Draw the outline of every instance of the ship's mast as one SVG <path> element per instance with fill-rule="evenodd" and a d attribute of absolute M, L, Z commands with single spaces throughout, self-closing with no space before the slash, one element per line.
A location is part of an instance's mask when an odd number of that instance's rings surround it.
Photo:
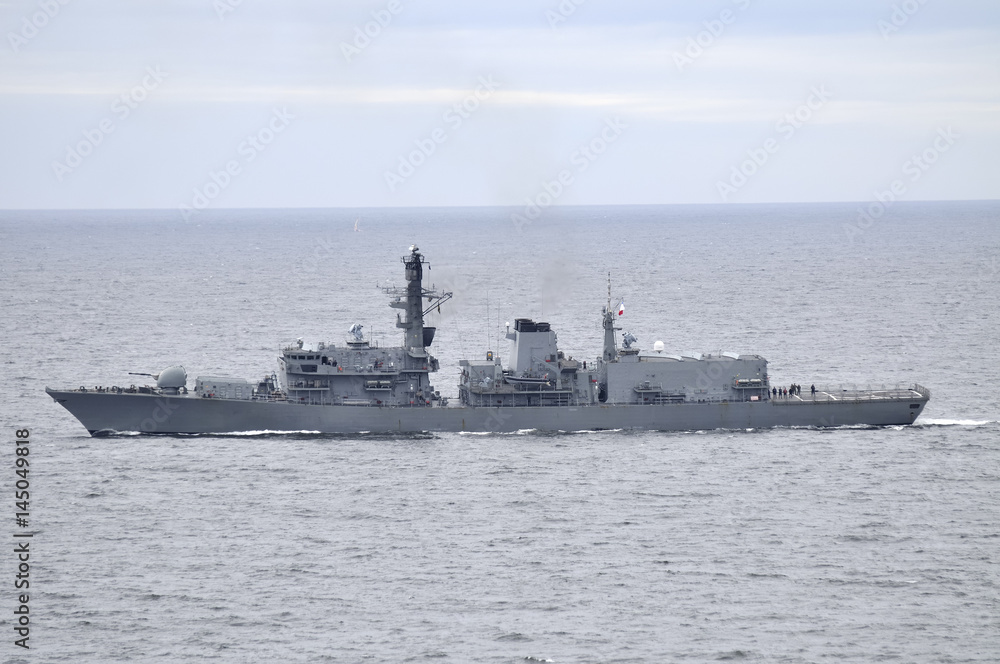
<path fill-rule="evenodd" d="M 432 290 L 425 290 L 422 285 L 423 267 L 426 261 L 416 245 L 411 245 L 409 255 L 402 257 L 407 285 L 403 288 L 385 288 L 384 292 L 397 297 L 389 306 L 405 310 L 405 318 L 397 316 L 397 328 L 404 329 L 404 347 L 411 352 L 422 354 L 430 343 L 425 335 L 424 326 L 424 315 L 432 309 L 452 297 L 450 292 L 440 294 Z M 424 297 L 432 302 L 425 310 Z M 428 333 L 432 333 L 434 328 L 428 328 Z"/>
<path fill-rule="evenodd" d="M 604 309 L 603 316 L 604 339 L 603 350 L 603 358 L 605 362 L 615 361 L 618 356 L 615 331 L 621 329 L 614 326 L 615 318 L 615 313 L 612 309 L 611 304 L 611 275 L 609 271 L 608 276 L 608 296 L 607 305 Z"/>
<path fill-rule="evenodd" d="M 417 245 L 411 245 L 410 254 L 402 258 L 405 268 L 405 278 L 407 283 L 405 290 L 405 301 L 394 302 L 391 306 L 405 309 L 405 319 L 397 320 L 396 327 L 405 330 L 404 337 L 404 346 L 408 349 L 424 351 L 423 320 L 423 299 L 422 278 L 424 258 L 419 252 Z"/>

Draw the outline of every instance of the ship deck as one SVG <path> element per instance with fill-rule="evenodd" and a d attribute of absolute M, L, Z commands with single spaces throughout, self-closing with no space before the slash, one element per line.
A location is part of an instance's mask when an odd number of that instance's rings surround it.
<path fill-rule="evenodd" d="M 801 394 L 772 397 L 771 400 L 774 405 L 791 405 L 812 404 L 820 402 L 837 402 L 854 403 L 876 401 L 888 401 L 925 400 L 930 398 L 930 391 L 921 385 L 916 384 L 906 387 L 897 386 L 892 388 L 883 387 L 879 389 L 871 388 L 866 389 L 838 387 L 817 387 L 815 394 L 808 392 Z"/>

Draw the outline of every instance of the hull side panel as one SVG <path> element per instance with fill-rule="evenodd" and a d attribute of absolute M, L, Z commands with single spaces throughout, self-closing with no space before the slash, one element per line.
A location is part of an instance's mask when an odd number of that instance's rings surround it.
<path fill-rule="evenodd" d="M 773 401 L 693 404 L 482 408 L 452 407 L 390 408 L 355 406 L 318 406 L 276 402 L 212 399 L 183 396 L 66 392 L 48 391 L 51 396 L 79 420 L 90 433 L 107 430 L 152 433 L 218 433 L 260 431 L 316 431 L 324 433 L 380 433 L 433 431 L 508 432 L 521 430 L 570 431 L 612 429 L 642 429 L 667 431 L 764 428 L 782 426 L 908 425 L 915 421 L 928 399 L 823 402 L 787 404 Z"/>

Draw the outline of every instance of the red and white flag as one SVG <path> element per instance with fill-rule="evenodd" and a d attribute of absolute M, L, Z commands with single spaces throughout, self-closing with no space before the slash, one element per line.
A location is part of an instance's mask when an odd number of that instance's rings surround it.
<path fill-rule="evenodd" d="M 619 305 L 618 308 L 618 316 L 623 316 L 624 312 L 624 300 L 622 300 Z"/>

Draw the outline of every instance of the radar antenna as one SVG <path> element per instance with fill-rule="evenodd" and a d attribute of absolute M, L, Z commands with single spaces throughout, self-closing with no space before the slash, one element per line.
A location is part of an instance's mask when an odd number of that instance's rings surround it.
<path fill-rule="evenodd" d="M 608 291 L 607 306 L 607 310 L 610 311 L 611 307 L 611 273 L 609 270 L 608 275 Z"/>

